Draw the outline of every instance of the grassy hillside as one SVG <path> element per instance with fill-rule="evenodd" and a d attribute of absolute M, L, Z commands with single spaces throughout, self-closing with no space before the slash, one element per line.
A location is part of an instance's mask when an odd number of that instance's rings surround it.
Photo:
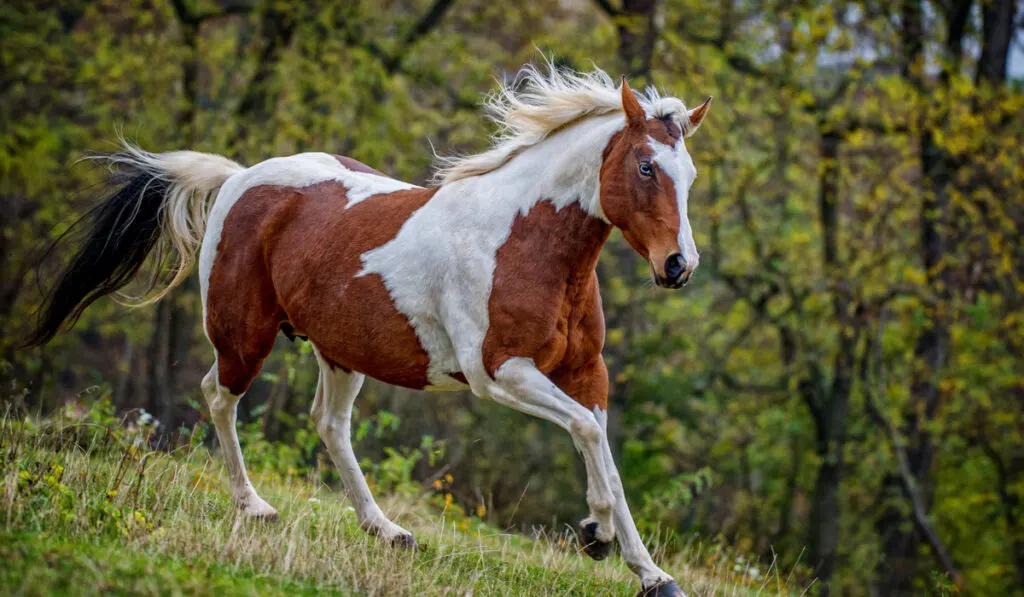
<path fill-rule="evenodd" d="M 617 556 L 595 563 L 579 553 L 571 536 L 529 538 L 490 527 L 475 516 L 467 515 L 445 498 L 442 478 L 438 492 L 406 484 L 380 499 L 383 509 L 416 534 L 422 548 L 414 552 L 390 549 L 362 533 L 342 494 L 318 481 L 322 471 L 304 475 L 256 465 L 253 483 L 281 515 L 277 523 L 255 523 L 236 516 L 227 494 L 222 465 L 195 437 L 191 445 L 171 453 L 150 451 L 144 440 L 150 430 L 144 425 L 125 425 L 95 412 L 69 409 L 55 418 L 44 420 L 5 416 L 0 424 L 0 595 L 321 595 L 634 595 L 639 583 Z M 657 556 L 692 595 L 787 595 L 784 579 L 770 570 L 761 572 L 718 549 L 692 549 L 669 557 Z M 255 446 L 256 451 L 274 451 L 274 446 Z"/>

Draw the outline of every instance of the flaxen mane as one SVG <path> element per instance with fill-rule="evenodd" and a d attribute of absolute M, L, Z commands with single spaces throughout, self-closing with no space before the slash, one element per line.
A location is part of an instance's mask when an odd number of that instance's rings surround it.
<path fill-rule="evenodd" d="M 622 110 L 621 91 L 608 74 L 596 67 L 591 72 L 583 73 L 546 63 L 546 73 L 532 65 L 523 66 L 512 82 L 502 82 L 498 89 L 487 97 L 484 106 L 488 117 L 500 127 L 490 150 L 474 155 L 439 158 L 434 180 L 439 184 L 449 183 L 496 170 L 519 154 L 542 141 L 553 133 L 586 118 L 616 113 Z M 651 118 L 672 118 L 685 134 L 690 124 L 684 103 L 677 98 L 663 97 L 651 86 L 638 98 Z"/>

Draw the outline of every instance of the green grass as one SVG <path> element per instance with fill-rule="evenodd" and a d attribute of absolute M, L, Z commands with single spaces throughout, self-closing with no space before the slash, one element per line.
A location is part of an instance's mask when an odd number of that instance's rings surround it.
<path fill-rule="evenodd" d="M 228 498 L 222 463 L 199 444 L 170 453 L 149 451 L 140 439 L 145 430 L 124 428 L 84 414 L 39 421 L 4 417 L 0 430 L 0 594 L 7 595 L 431 595 L 634 595 L 640 584 L 617 556 L 595 563 L 578 552 L 572 536 L 530 537 L 503 532 L 446 505 L 440 494 L 405 487 L 380 499 L 383 510 L 416 535 L 422 549 L 399 552 L 360 531 L 353 512 L 340 493 L 318 482 L 317 472 L 302 477 L 269 469 L 253 473 L 253 483 L 281 517 L 276 523 L 253 522 L 237 515 Z M 655 549 L 656 557 L 691 595 L 789 595 L 782 578 L 770 572 L 756 581 L 734 570 L 734 560 L 722 551 L 693 549 L 667 556 Z"/>

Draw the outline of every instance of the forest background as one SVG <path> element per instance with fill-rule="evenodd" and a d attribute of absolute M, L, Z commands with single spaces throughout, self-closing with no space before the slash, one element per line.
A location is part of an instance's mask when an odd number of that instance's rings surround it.
<path fill-rule="evenodd" d="M 481 0 L 292 1 L 288 0 L 14 0 L 0 5 L 0 401 L 46 412 L 68 401 L 110 400 L 122 411 L 143 408 L 160 421 L 165 446 L 204 419 L 198 387 L 212 354 L 202 334 L 197 286 L 193 279 L 155 307 L 130 311 L 107 299 L 90 308 L 76 327 L 41 350 L 18 350 L 41 294 L 62 259 L 59 250 L 37 268 L 46 246 L 95 202 L 104 172 L 76 162 L 89 152 L 111 150 L 118 131 L 152 152 L 186 148 L 228 155 L 244 164 L 308 150 L 349 155 L 406 181 L 428 182 L 433 155 L 480 151 L 493 131 L 480 112 L 482 95 L 544 52 L 566 67 L 627 75 L 634 89 L 653 84 L 692 104 L 714 95 L 712 115 L 688 145 L 700 172 L 689 209 L 703 263 L 689 287 L 671 294 L 645 284 L 645 266 L 616 235 L 598 265 L 609 330 L 605 353 L 612 376 L 610 436 L 627 491 L 643 527 L 680 541 L 720 542 L 816 580 L 815 594 L 906 595 L 959 589 L 970 595 L 1024 595 L 1024 151 L 1024 6 L 1012 0 L 787 1 L 575 0 L 500 3 Z M 583 469 L 568 437 L 554 426 L 460 393 L 427 395 L 369 383 L 357 405 L 366 426 L 357 452 L 372 463 L 397 453 L 424 484 L 449 475 L 455 503 L 500 527 L 562 527 L 585 515 Z M 303 446 L 310 462 L 325 458 L 307 421 L 317 373 L 309 347 L 282 339 L 240 407 L 241 425 L 275 442 Z M 443 446 L 442 460 L 415 457 Z"/>

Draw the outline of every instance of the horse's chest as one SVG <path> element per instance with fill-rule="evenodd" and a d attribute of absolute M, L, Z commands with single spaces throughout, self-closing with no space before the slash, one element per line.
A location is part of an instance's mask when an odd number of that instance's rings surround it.
<path fill-rule="evenodd" d="M 549 373 L 564 366 L 571 366 L 571 362 L 579 351 L 580 345 L 586 335 L 586 330 L 581 329 L 579 318 L 574 312 L 575 308 L 571 301 L 566 300 L 558 306 L 555 324 L 548 334 L 546 341 L 539 349 L 533 358 L 538 368 L 545 373 Z"/>
<path fill-rule="evenodd" d="M 596 276 L 592 274 L 579 285 L 552 284 L 545 286 L 543 292 L 518 292 L 508 288 L 501 292 L 492 293 L 489 307 L 490 323 L 483 345 L 482 356 L 485 367 L 492 375 L 508 358 L 523 357 L 532 359 L 538 368 L 545 373 L 582 366 L 600 352 L 604 336 L 604 327 Z"/>
<path fill-rule="evenodd" d="M 496 252 L 493 284 L 487 307 L 489 325 L 482 349 L 484 368 L 492 375 L 508 358 L 519 357 L 530 358 L 545 373 L 571 367 L 599 353 L 604 334 L 597 280 L 594 270 L 599 252 L 608 234 L 607 227 L 587 214 L 576 204 L 559 209 L 549 202 L 539 202 L 527 214 L 518 216 L 513 223 L 507 241 Z"/>

